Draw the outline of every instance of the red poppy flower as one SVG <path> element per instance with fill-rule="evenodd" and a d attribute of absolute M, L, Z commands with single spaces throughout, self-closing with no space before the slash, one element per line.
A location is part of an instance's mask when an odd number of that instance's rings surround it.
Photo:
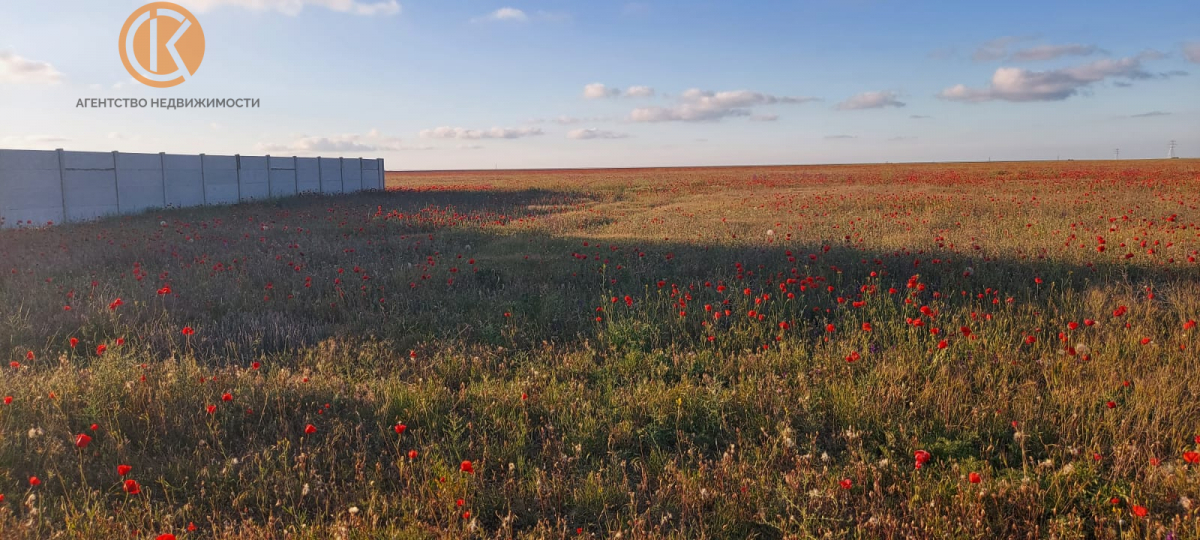
<path fill-rule="evenodd" d="M 32 361 L 35 359 L 35 355 L 33 351 L 27 351 L 26 355 L 26 359 L 30 361 Z"/>
<path fill-rule="evenodd" d="M 19 369 L 21 365 L 19 362 L 15 361 L 11 361 L 9 366 L 13 369 Z"/>
<path fill-rule="evenodd" d="M 73 337 L 69 339 L 69 344 L 72 349 L 76 348 L 77 344 L 78 346 L 79 340 Z"/>
<path fill-rule="evenodd" d="M 39 478 L 35 476 L 31 476 L 29 479 L 29 484 L 34 487 L 39 486 L 41 482 Z"/>
<path fill-rule="evenodd" d="M 175 535 L 171 534 L 167 533 L 169 534 L 163 534 L 156 537 L 156 540 L 176 540 L 176 539 Z M 189 530 L 193 530 L 190 524 L 189 525 Z"/>
<path fill-rule="evenodd" d="M 1144 518 L 1148 514 L 1148 510 L 1144 507 L 1137 505 L 1132 506 L 1132 510 L 1135 515 L 1140 518 Z"/>
<path fill-rule="evenodd" d="M 849 478 L 846 478 L 839 481 L 839 485 L 844 489 L 851 489 L 853 485 L 853 481 Z"/>
<path fill-rule="evenodd" d="M 123 482 L 123 487 L 124 491 L 131 495 L 135 495 L 140 493 L 140 486 L 136 480 L 128 479 Z"/>
<path fill-rule="evenodd" d="M 317 428 L 313 425 L 312 424 L 308 424 L 305 428 L 304 432 L 309 435 L 314 434 L 317 432 Z"/>
<path fill-rule="evenodd" d="M 396 434 L 401 434 L 406 430 L 407 426 L 399 423 L 394 426 L 394 430 Z"/>
<path fill-rule="evenodd" d="M 1183 458 L 1187 463 L 1194 464 L 1200 464 L 1200 452 L 1190 451 L 1183 453 Z"/>
<path fill-rule="evenodd" d="M 474 470 L 472 462 L 468 460 L 464 460 L 460 465 L 460 471 L 470 474 L 474 474 Z"/>
<path fill-rule="evenodd" d="M 87 447 L 91 442 L 92 438 L 86 434 L 80 433 L 75 438 L 75 446 L 82 449 Z"/>
<path fill-rule="evenodd" d="M 251 367 L 256 370 L 260 368 L 261 366 L 261 364 L 259 362 L 255 361 L 256 362 L 252 362 Z"/>
<path fill-rule="evenodd" d="M 410 460 L 415 460 L 418 456 L 418 452 L 415 450 L 410 450 L 407 455 Z"/>
<path fill-rule="evenodd" d="M 968 479 L 970 483 L 977 484 L 981 482 L 982 480 L 981 476 L 976 472 L 972 472 L 968 474 Z"/>
<path fill-rule="evenodd" d="M 120 476 L 124 476 L 129 473 L 132 469 L 132 467 L 128 465 L 121 464 L 117 466 L 117 471 Z"/>
<path fill-rule="evenodd" d="M 12 396 L 5 396 L 3 401 L 4 401 L 5 406 L 11 404 L 13 400 Z"/>
<path fill-rule="evenodd" d="M 231 394 L 227 392 L 222 395 L 222 400 L 228 402 L 228 401 L 232 401 L 233 398 Z"/>
<path fill-rule="evenodd" d="M 193 328 L 189 326 L 184 326 L 181 331 L 182 335 L 189 336 L 194 335 L 195 332 Z"/>
<path fill-rule="evenodd" d="M 208 405 L 206 408 L 207 413 L 211 415 L 215 413 L 216 409 L 216 405 Z"/>
<path fill-rule="evenodd" d="M 1107 401 L 1106 403 L 1106 407 L 1110 409 L 1112 409 L 1116 407 L 1116 403 L 1112 401 Z"/>
<path fill-rule="evenodd" d="M 931 454 L 924 450 L 918 450 L 914 452 L 914 456 L 916 463 L 915 468 L 920 469 L 922 465 L 931 459 Z"/>

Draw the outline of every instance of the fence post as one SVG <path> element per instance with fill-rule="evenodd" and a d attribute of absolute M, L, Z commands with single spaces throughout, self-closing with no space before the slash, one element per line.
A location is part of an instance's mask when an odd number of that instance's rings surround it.
<path fill-rule="evenodd" d="M 321 194 L 325 193 L 323 185 L 323 175 L 322 168 L 321 157 L 317 157 L 318 173 L 318 188 L 317 192 Z"/>
<path fill-rule="evenodd" d="M 116 194 L 117 210 L 118 215 L 122 213 L 121 206 L 119 179 L 119 174 L 118 159 L 119 151 L 112 151 L 114 167 L 114 190 Z"/>
<path fill-rule="evenodd" d="M 242 203 L 242 198 L 241 192 L 242 184 L 241 171 L 240 154 L 235 154 L 235 164 L 236 180 L 237 188 L 238 192 L 237 203 Z"/>
<path fill-rule="evenodd" d="M 201 166 L 200 170 L 201 174 L 202 194 L 202 206 L 207 206 L 207 193 L 205 173 L 203 157 L 204 158 L 206 154 L 200 153 Z"/>
<path fill-rule="evenodd" d="M 168 208 L 167 184 L 165 176 L 166 176 L 165 159 L 165 152 L 160 152 L 160 159 L 161 175 L 163 194 L 163 207 Z"/>
<path fill-rule="evenodd" d="M 64 223 L 68 221 L 67 216 L 65 177 L 64 150 L 60 148 L 55 150 L 56 151 L 60 176 L 60 184 L 63 215 L 63 221 Z"/>

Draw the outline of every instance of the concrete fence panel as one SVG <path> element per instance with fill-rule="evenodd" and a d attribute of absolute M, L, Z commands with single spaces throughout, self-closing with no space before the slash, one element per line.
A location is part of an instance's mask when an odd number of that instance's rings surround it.
<path fill-rule="evenodd" d="M 202 155 L 202 163 L 204 178 L 206 204 L 234 204 L 240 202 L 240 192 L 237 157 L 228 156 Z"/>
<path fill-rule="evenodd" d="M 240 200 L 244 202 L 265 199 L 270 197 L 270 191 L 268 161 L 268 157 L 246 156 L 238 156 L 239 168 Z"/>
<path fill-rule="evenodd" d="M 0 150 L 0 220 L 6 228 L 31 224 L 37 226 L 65 221 L 61 172 L 57 151 L 24 151 Z"/>
<path fill-rule="evenodd" d="M 117 190 L 120 213 L 134 213 L 153 208 L 161 208 L 166 206 L 163 166 L 163 156 L 158 154 L 115 153 Z"/>
<path fill-rule="evenodd" d="M 16 150 L 0 150 L 0 225 L 5 227 L 42 226 L 52 223 L 87 220 L 110 215 L 135 213 L 157 208 L 228 204 L 308 193 L 348 193 L 384 188 L 384 164 L 382 159 L 198 155 Z"/>
<path fill-rule="evenodd" d="M 299 193 L 321 193 L 321 188 L 320 170 L 319 167 L 318 158 L 296 158 L 296 170 L 297 188 Z"/>
<path fill-rule="evenodd" d="M 342 171 L 341 169 L 340 158 L 318 158 L 320 167 L 321 191 L 323 193 L 332 194 L 343 193 Z"/>
<path fill-rule="evenodd" d="M 62 152 L 62 180 L 64 212 L 66 221 L 78 221 L 118 214 L 120 210 L 114 153 L 74 152 Z"/>
<path fill-rule="evenodd" d="M 372 159 L 361 159 L 362 183 L 362 189 L 375 190 L 382 189 L 379 161 Z"/>
<path fill-rule="evenodd" d="M 363 190 L 363 181 L 362 160 L 357 158 L 352 159 L 348 158 L 342 158 L 342 167 L 343 189 L 346 193 L 358 192 Z"/>
<path fill-rule="evenodd" d="M 280 158 L 282 157 L 269 157 L 269 167 L 270 193 L 272 197 L 281 197 L 295 195 L 297 191 L 296 158 L 292 157 Z"/>
<path fill-rule="evenodd" d="M 173 207 L 184 207 L 199 206 L 205 204 L 205 191 L 202 170 L 201 156 L 195 155 L 180 155 L 166 154 L 162 156 L 164 171 L 164 185 L 166 205 Z"/>

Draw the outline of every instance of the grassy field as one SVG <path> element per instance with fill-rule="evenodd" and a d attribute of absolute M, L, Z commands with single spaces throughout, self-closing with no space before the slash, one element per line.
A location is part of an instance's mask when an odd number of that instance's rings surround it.
<path fill-rule="evenodd" d="M 389 193 L 297 198 L 231 207 L 169 211 L 45 229 L 0 231 L 0 347 L 8 362 L 0 379 L 0 538 L 555 538 L 917 538 L 1196 539 L 1200 531 L 1200 161 L 1141 161 L 388 174 Z"/>

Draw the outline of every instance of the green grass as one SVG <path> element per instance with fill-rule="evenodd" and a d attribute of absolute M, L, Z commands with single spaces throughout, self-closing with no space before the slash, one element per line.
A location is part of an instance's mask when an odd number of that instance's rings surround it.
<path fill-rule="evenodd" d="M 1198 464 L 1187 462 L 1200 437 L 1200 300 L 1200 169 L 1193 160 L 1151 162 L 397 174 L 389 179 L 394 192 L 334 197 L 305 197 L 232 207 L 166 211 L 46 229 L 0 231 L 0 347 L 13 363 L 0 378 L 0 459 L 0 537 L 371 538 L 1124 538 L 1200 538 Z M 140 493 L 126 493 L 124 479 L 139 482 Z M 917 469 L 918 450 L 932 457 Z"/>

